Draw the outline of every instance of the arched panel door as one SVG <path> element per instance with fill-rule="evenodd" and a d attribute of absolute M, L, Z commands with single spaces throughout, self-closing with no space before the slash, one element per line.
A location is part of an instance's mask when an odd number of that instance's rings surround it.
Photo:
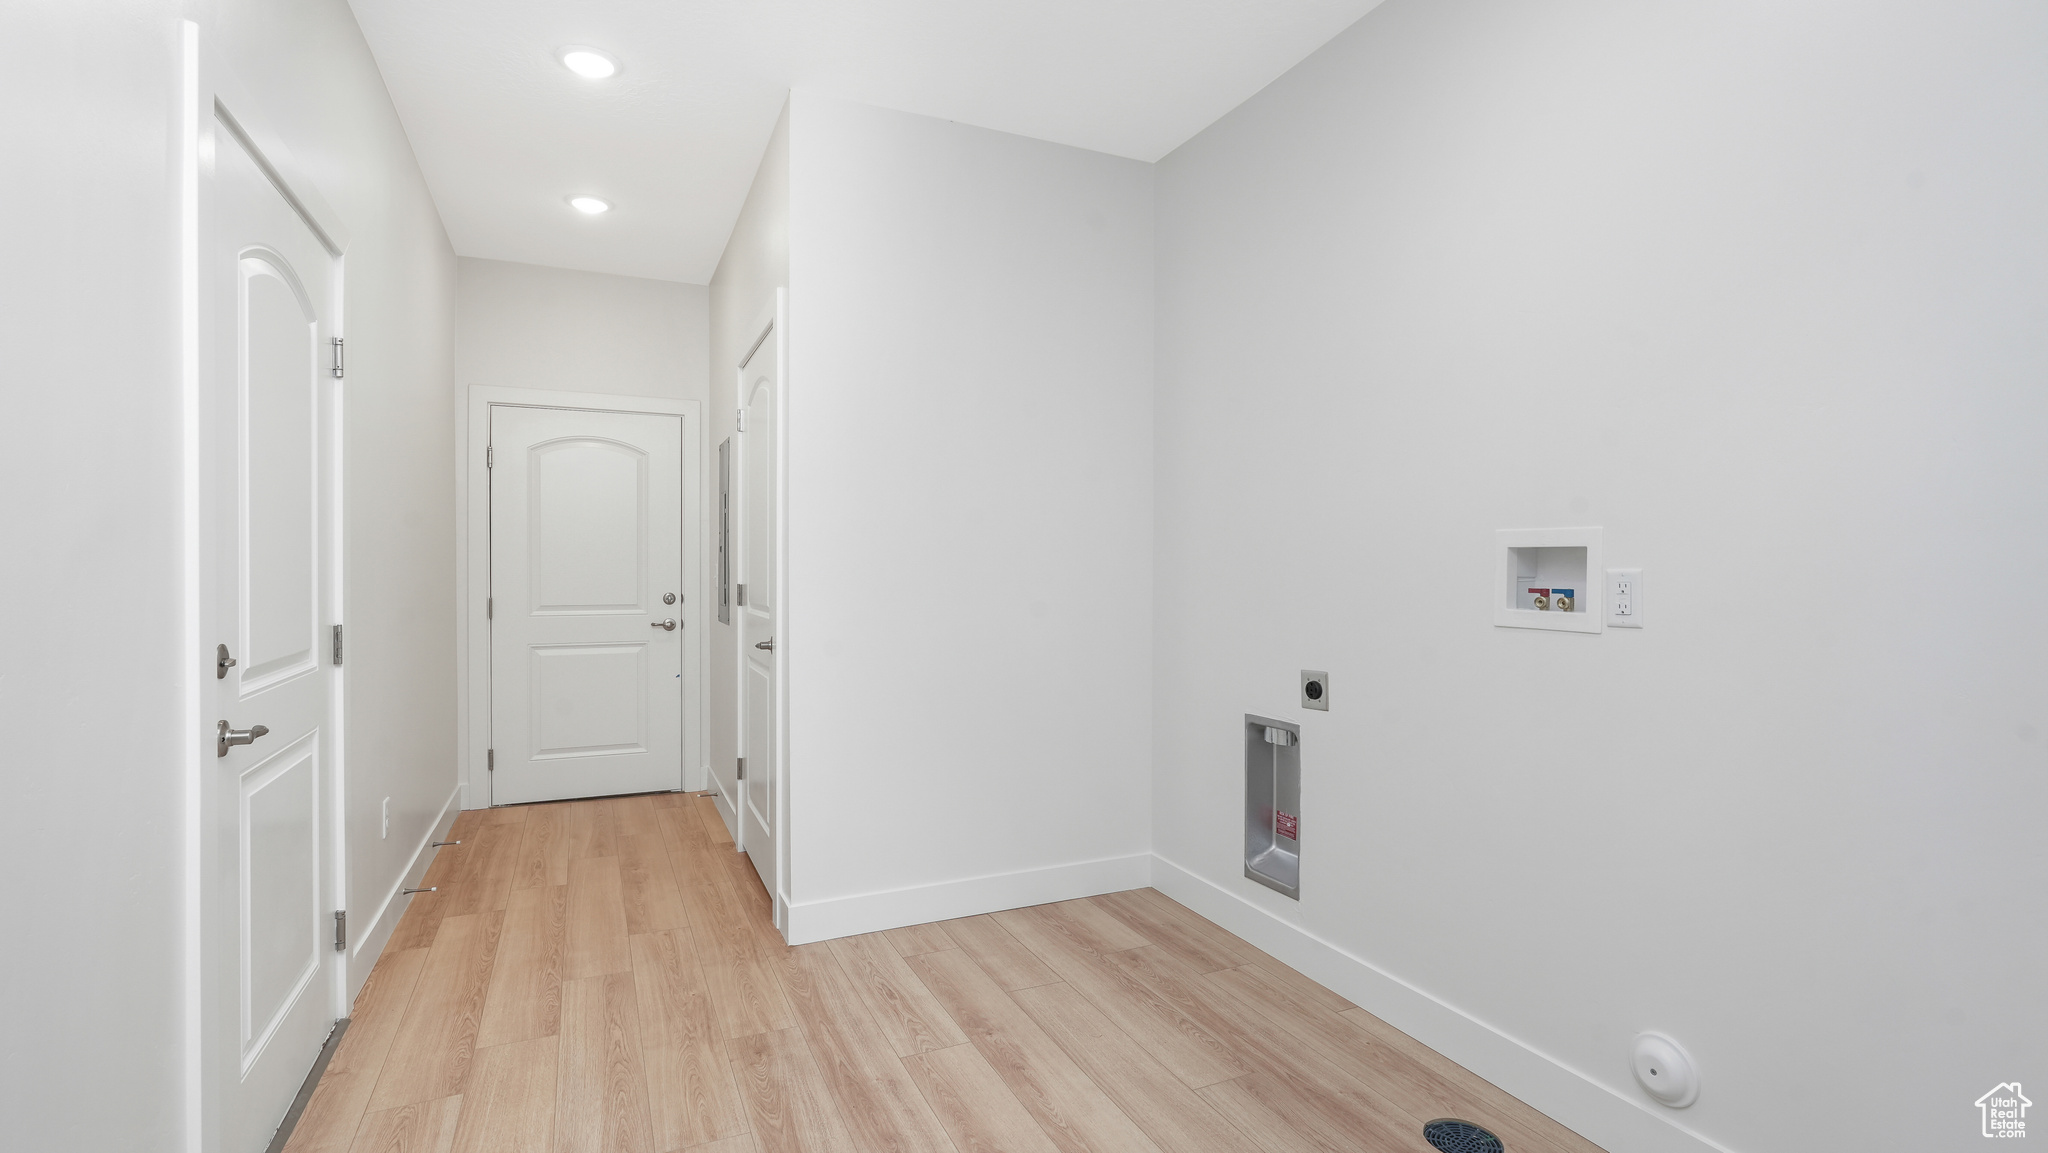
<path fill-rule="evenodd" d="M 745 768 L 739 784 L 739 842 L 770 892 L 780 900 L 778 883 L 780 826 L 780 693 L 778 637 L 780 610 L 777 572 L 780 526 L 777 414 L 779 375 L 779 343 L 771 332 L 742 368 L 741 393 L 745 423 L 740 434 L 741 456 L 739 577 L 745 593 L 736 609 L 740 638 L 740 746 Z"/>
<path fill-rule="evenodd" d="M 338 617 L 329 490 L 334 472 L 327 426 L 340 384 L 329 370 L 337 263 L 320 238 L 278 190 L 237 132 L 215 125 L 215 162 L 203 188 L 204 226 L 199 262 L 201 537 L 202 702 L 207 741 L 200 787 L 204 827 L 202 898 L 203 1039 L 223 1151 L 256 1153 L 266 1146 L 341 1013 L 334 913 L 342 905 L 334 869 L 335 676 L 325 641 Z"/>
<path fill-rule="evenodd" d="M 682 533 L 683 421 L 677 416 L 496 405 L 491 408 L 491 803 L 502 804 L 680 789 L 683 781 L 685 615 Z"/>

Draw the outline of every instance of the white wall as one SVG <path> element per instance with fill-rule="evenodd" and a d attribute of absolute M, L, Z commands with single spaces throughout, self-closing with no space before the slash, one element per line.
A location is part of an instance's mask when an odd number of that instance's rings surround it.
<path fill-rule="evenodd" d="M 155 3 L 11 6 L 0 20 L 0 98 L 11 111 L 0 132 L 11 160 L 0 167 L 0 338 L 9 362 L 0 383 L 8 414 L 0 427 L 0 694 L 1 770 L 9 800 L 0 810 L 0 866 L 13 881 L 0 891 L 0 1012 L 9 1040 L 0 1046 L 0 1106 L 12 1148 L 141 1152 L 173 1148 L 180 1132 L 182 792 L 181 620 L 178 266 L 174 99 L 179 81 L 177 23 Z"/>
<path fill-rule="evenodd" d="M 709 289 L 704 286 L 465 257 L 458 260 L 453 402 L 463 423 L 452 439 L 457 515 L 465 528 L 456 534 L 457 599 L 470 587 L 469 476 L 472 432 L 487 438 L 488 429 L 468 429 L 469 388 L 480 386 L 696 400 L 707 398 Z M 469 642 L 473 614 L 465 607 L 457 619 L 459 760 L 467 784 L 463 807 L 484 808 L 492 801 L 484 745 L 471 733 L 471 672 Z M 687 733 L 684 754 L 694 760 L 702 746 Z M 708 568 L 699 576 L 698 589 L 710 589 Z M 685 784 L 694 783 L 693 766 L 686 765 Z"/>
<path fill-rule="evenodd" d="M 228 63 L 349 233 L 344 306 L 348 372 L 344 386 L 345 760 L 352 988 L 361 984 L 404 903 L 395 893 L 455 794 L 453 506 L 444 447 L 453 439 L 456 409 L 449 396 L 456 261 L 407 140 L 350 9 L 341 1 L 280 5 L 248 0 L 216 0 L 191 7 L 202 38 Z M 381 807 L 389 797 L 391 830 L 382 836 Z"/>
<path fill-rule="evenodd" d="M 283 6 L 236 1 L 187 4 L 12 5 L 0 20 L 0 91 L 14 114 L 1 132 L 13 162 L 0 171 L 0 333 L 9 354 L 0 435 L 0 537 L 9 543 L 0 574 L 0 716 L 10 801 L 0 822 L 0 864 L 12 877 L 0 914 L 8 928 L 0 1002 L 10 1041 L 0 1048 L 0 1106 L 10 1147 L 150 1153 L 184 1147 L 184 972 L 184 678 L 207 667 L 182 638 L 178 211 L 179 16 L 190 16 L 234 70 L 347 227 L 348 648 L 352 909 L 379 896 L 400 866 L 390 846 L 411 845 L 453 788 L 447 471 L 448 320 L 455 264 L 367 50 L 341 0 Z M 379 843 L 375 810 L 383 795 L 395 797 L 392 841 Z"/>
<path fill-rule="evenodd" d="M 2004 1079 L 2041 1078 L 2048 1051 L 2043 835 L 2048 548 L 2048 217 L 2047 10 L 1995 2 L 1825 5 L 1393 0 L 1159 165 L 1158 608 L 1155 845 L 1185 892 L 1248 927 L 1260 908 L 1375 967 L 1325 965 L 1337 986 L 1614 1149 L 1699 1148 L 1654 1122 L 1655 1113 L 1735 1150 L 1956 1149 L 1977 1140 L 1975 1098 Z M 1493 530 L 1603 524 L 1608 564 L 1645 567 L 1648 629 L 1588 636 L 1493 627 Z M 1249 710 L 1302 722 L 1304 897 L 1296 906 L 1240 877 L 1240 717 Z M 1648 1027 L 1672 1032 L 1699 1060 L 1705 1089 L 1690 1110 L 1636 1112 L 1626 1046 Z M 1298 669 L 1332 671 L 1329 714 L 1295 707 Z M 1619 1095 L 1536 1070 L 1504 1034 Z M 1461 1028 L 1445 1005 L 1499 1032 Z"/>
<path fill-rule="evenodd" d="M 461 257 L 456 312 L 456 377 L 461 387 L 481 385 L 691 399 L 707 397 L 709 289 L 705 286 Z"/>
<path fill-rule="evenodd" d="M 710 402 L 706 415 L 707 517 L 707 627 L 711 636 L 707 690 L 711 787 L 730 802 L 736 797 L 738 647 L 737 618 L 725 624 L 717 622 L 718 445 L 734 434 L 738 404 L 738 367 L 758 334 L 753 328 L 773 312 L 777 290 L 789 287 L 789 110 L 786 104 L 765 146 L 763 157 L 710 285 Z M 740 528 L 731 526 L 735 549 Z"/>
<path fill-rule="evenodd" d="M 790 110 L 788 493 L 788 600 L 778 642 L 788 663 L 792 939 L 808 939 L 1143 882 L 1148 830 L 1151 609 L 1151 167 L 1134 161 L 797 92 Z"/>

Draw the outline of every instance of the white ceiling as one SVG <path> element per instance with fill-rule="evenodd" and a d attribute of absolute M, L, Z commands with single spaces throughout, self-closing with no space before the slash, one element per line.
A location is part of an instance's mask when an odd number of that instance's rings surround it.
<path fill-rule="evenodd" d="M 788 89 L 800 89 L 1150 161 L 1157 159 L 1236 106 L 1376 5 L 1375 0 L 623 0 L 352 0 L 458 254 L 694 283 L 709 282 Z M 569 43 L 597 46 L 620 58 L 624 70 L 608 81 L 584 81 L 557 64 L 554 51 Z M 582 217 L 563 203 L 571 193 L 599 194 L 617 207 L 601 217 Z"/>

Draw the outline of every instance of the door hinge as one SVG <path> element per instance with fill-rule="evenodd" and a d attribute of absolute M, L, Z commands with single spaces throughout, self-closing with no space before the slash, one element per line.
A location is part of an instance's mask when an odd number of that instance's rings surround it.
<path fill-rule="evenodd" d="M 494 445 L 487 445 L 486 454 L 486 464 L 487 468 L 494 468 Z"/>
<path fill-rule="evenodd" d="M 331 340 L 333 357 L 332 368 L 332 376 L 341 379 L 344 375 L 344 338 L 334 336 Z"/>
<path fill-rule="evenodd" d="M 494 618 L 494 598 L 487 597 L 486 614 L 488 621 Z"/>
<path fill-rule="evenodd" d="M 737 412 L 736 430 L 740 432 L 746 431 L 746 408 L 739 408 Z"/>
<path fill-rule="evenodd" d="M 494 749 L 487 749 L 487 771 L 494 771 L 494 766 L 495 753 Z"/>
<path fill-rule="evenodd" d="M 346 951 L 346 911 L 337 909 L 334 914 L 335 924 L 335 930 L 334 947 L 336 951 Z"/>
<path fill-rule="evenodd" d="M 744 607 L 747 605 L 747 586 L 743 583 L 735 584 L 735 602 L 737 606 Z"/>
<path fill-rule="evenodd" d="M 745 781 L 746 759 L 744 756 L 737 758 L 738 769 L 737 770 L 737 780 Z"/>
<path fill-rule="evenodd" d="M 343 665 L 343 626 L 335 623 L 332 627 L 332 663 L 337 666 Z"/>

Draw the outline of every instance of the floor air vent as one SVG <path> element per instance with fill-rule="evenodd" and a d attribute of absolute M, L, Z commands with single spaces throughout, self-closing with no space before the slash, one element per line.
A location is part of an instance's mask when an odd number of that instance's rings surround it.
<path fill-rule="evenodd" d="M 1429 1122 L 1424 1129 L 1424 1135 L 1429 1144 L 1442 1153 L 1503 1153 L 1504 1145 L 1494 1134 L 1472 1123 L 1454 1119 L 1440 1119 Z"/>

